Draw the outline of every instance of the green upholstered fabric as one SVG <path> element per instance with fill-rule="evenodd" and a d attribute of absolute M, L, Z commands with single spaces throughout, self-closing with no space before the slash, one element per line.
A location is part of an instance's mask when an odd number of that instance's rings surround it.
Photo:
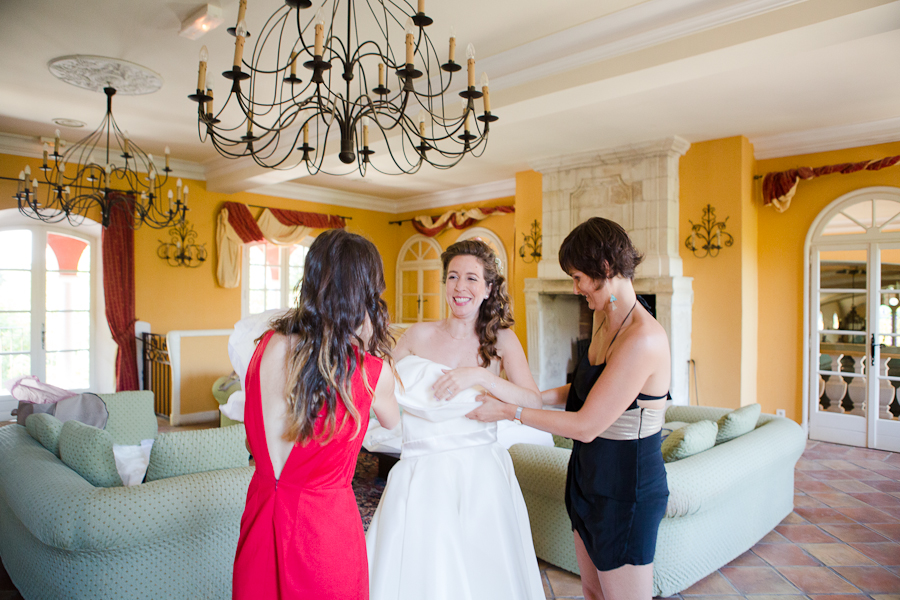
<path fill-rule="evenodd" d="M 660 526 L 654 565 L 654 596 L 668 597 L 682 591 L 733 560 L 754 545 L 792 511 L 794 466 L 805 447 L 805 435 L 793 420 L 762 414 L 754 431 L 701 453 L 666 465 L 670 493 L 666 515 Z M 566 469 L 570 450 L 522 444 L 509 448 L 527 507 L 537 556 L 549 563 L 578 574 L 571 528 L 564 502 Z M 703 420 L 716 421 L 730 411 L 726 409 L 678 406 L 667 409 L 666 420 L 692 423 Z"/>
<path fill-rule="evenodd" d="M 754 403 L 728 413 L 722 416 L 718 421 L 718 431 L 716 439 L 716 444 L 724 443 L 749 432 L 755 428 L 761 412 L 761 404 Z"/>
<path fill-rule="evenodd" d="M 553 434 L 554 446 L 558 448 L 564 448 L 572 450 L 573 446 L 573 440 L 559 435 Z"/>
<path fill-rule="evenodd" d="M 249 455 L 245 445 L 246 436 L 244 424 L 234 426 L 196 431 L 176 432 L 159 434 L 152 448 L 146 479 L 147 482 L 183 475 L 221 469 L 228 469 L 248 466 Z"/>
<path fill-rule="evenodd" d="M 688 457 L 710 449 L 715 445 L 718 428 L 717 423 L 706 420 L 686 425 L 675 430 L 662 442 L 662 452 L 664 461 L 668 463 Z"/>
<path fill-rule="evenodd" d="M 96 487 L 111 487 L 124 485 L 117 471 L 112 447 L 113 443 L 111 435 L 106 431 L 75 421 L 68 421 L 63 424 L 59 438 L 59 450 L 61 460 L 69 467 L 90 483 Z"/>
<path fill-rule="evenodd" d="M 688 423 L 675 421 L 663 423 L 662 432 L 662 440 L 664 440 L 674 431 L 688 425 Z"/>
<path fill-rule="evenodd" d="M 55 416 L 45 413 L 30 414 L 26 419 L 25 426 L 28 433 L 44 447 L 58 457 L 59 455 L 59 438 L 63 425 Z"/>
<path fill-rule="evenodd" d="M 123 445 L 136 445 L 146 439 L 155 439 L 158 433 L 158 424 L 154 410 L 153 391 L 129 391 L 110 394 L 97 394 L 106 403 L 109 413 L 109 417 L 105 429 L 112 437 L 114 444 Z"/>
<path fill-rule="evenodd" d="M 13 583 L 26 600 L 58 598 L 104 600 L 210 599 L 226 600 L 231 598 L 232 569 L 240 521 L 253 468 L 227 469 L 172 478 L 130 487 L 96 488 L 41 446 L 20 426 L 0 427 L 0 555 Z"/>

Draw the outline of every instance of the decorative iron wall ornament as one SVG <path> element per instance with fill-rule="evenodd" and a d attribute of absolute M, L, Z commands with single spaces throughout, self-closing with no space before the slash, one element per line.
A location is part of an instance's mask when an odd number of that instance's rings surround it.
<path fill-rule="evenodd" d="M 170 242 L 165 242 L 161 240 L 158 249 L 158 256 L 167 261 L 169 265 L 174 267 L 181 266 L 192 268 L 200 267 L 207 258 L 207 251 L 204 244 L 200 245 L 195 244 L 198 236 L 192 226 L 186 221 L 181 221 L 179 224 L 169 230 Z"/>
<path fill-rule="evenodd" d="M 691 224 L 691 234 L 685 239 L 685 247 L 693 252 L 698 258 L 711 257 L 716 257 L 722 248 L 732 246 L 734 241 L 732 235 L 725 230 L 728 217 L 723 221 L 716 221 L 715 209 L 708 204 L 703 209 L 702 220 L 698 223 L 688 220 Z"/>
<path fill-rule="evenodd" d="M 524 241 L 523 245 L 519 249 L 519 254 L 525 263 L 537 262 L 542 256 L 542 236 L 540 223 L 535 219 L 531 225 L 531 234 L 527 235 L 523 233 Z"/>
<path fill-rule="evenodd" d="M 221 75 L 231 82 L 224 104 L 215 111 L 212 86 L 207 84 L 208 51 L 205 46 L 201 49 L 197 90 L 188 97 L 198 103 L 198 124 L 201 141 L 210 140 L 220 154 L 229 158 L 249 157 L 265 168 L 291 169 L 302 164 L 312 174 L 320 172 L 336 175 L 365 174 L 368 168 L 387 174 L 415 173 L 426 163 L 443 170 L 455 165 L 467 154 L 482 154 L 486 146 L 490 123 L 498 119 L 491 114 L 487 76 L 482 73 L 479 91 L 475 82 L 475 50 L 469 43 L 465 66 L 455 62 L 456 38 L 450 31 L 448 58 L 443 64 L 425 28 L 434 22 L 424 12 L 424 0 L 419 0 L 417 10 L 406 0 L 323 0 L 317 12 L 304 10 L 312 6 L 311 0 L 288 0 L 272 14 L 258 34 L 249 61 L 243 60 L 245 40 L 250 36 L 245 22 L 246 0 L 240 0 L 236 27 L 227 30 L 235 36 L 234 64 Z M 452 75 L 467 66 L 467 85 L 458 94 L 463 101 L 451 100 Z M 387 156 L 371 158 L 376 152 L 369 142 L 370 129 L 378 148 L 385 148 Z M 329 143 L 338 160 L 324 168 Z M 483 114 L 476 116 L 475 99 L 483 99 Z M 333 150 L 339 136 L 339 153 Z"/>

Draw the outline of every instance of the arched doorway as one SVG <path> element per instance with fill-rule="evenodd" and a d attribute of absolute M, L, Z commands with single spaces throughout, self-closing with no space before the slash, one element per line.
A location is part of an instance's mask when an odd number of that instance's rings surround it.
<path fill-rule="evenodd" d="M 810 439 L 900 452 L 900 406 L 897 399 L 900 386 L 900 322 L 897 315 L 900 304 L 900 188 L 879 187 L 858 190 L 835 200 L 816 218 L 807 236 L 807 260 L 805 266 L 805 395 Z"/>
<path fill-rule="evenodd" d="M 426 321 L 436 321 L 442 319 L 444 315 L 442 268 L 440 258 L 442 251 L 441 247 L 434 239 L 416 233 L 404 243 L 398 256 L 397 271 L 397 313 L 396 324 L 408 324 Z"/>

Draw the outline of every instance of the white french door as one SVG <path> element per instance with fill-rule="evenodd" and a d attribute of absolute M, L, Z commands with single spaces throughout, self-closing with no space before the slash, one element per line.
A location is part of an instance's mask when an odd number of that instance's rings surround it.
<path fill-rule="evenodd" d="M 899 192 L 894 198 L 880 194 L 863 198 L 855 197 L 833 209 L 829 219 L 822 219 L 810 248 L 808 326 L 809 366 L 808 395 L 810 439 L 900 452 L 900 404 L 897 399 L 900 385 L 900 323 L 897 316 L 900 303 L 900 196 Z"/>

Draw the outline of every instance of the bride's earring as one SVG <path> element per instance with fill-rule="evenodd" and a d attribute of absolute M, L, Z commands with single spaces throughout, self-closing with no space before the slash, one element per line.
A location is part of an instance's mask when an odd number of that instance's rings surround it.
<path fill-rule="evenodd" d="M 617 309 L 616 303 L 617 299 L 613 294 L 610 298 L 611 310 L 614 311 Z"/>

